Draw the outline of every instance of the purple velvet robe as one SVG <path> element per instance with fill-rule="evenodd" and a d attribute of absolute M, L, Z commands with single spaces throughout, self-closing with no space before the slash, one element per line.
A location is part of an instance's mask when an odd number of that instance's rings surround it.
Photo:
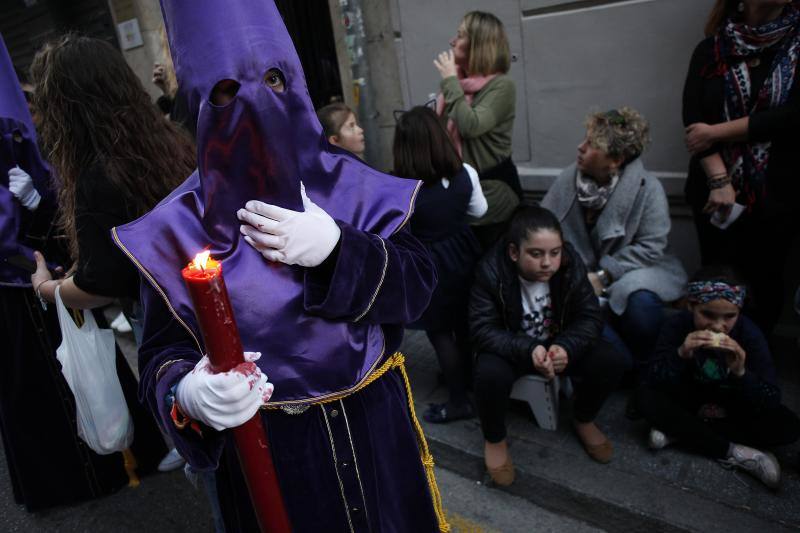
<path fill-rule="evenodd" d="M 0 286 L 30 287 L 30 273 L 6 262 L 6 258 L 22 255 L 33 261 L 33 244 L 26 239 L 27 230 L 34 226 L 43 225 L 36 218 L 49 220 L 54 208 L 54 196 L 50 189 L 50 170 L 39 154 L 36 132 L 24 97 L 3 40 L 0 35 Z M 37 212 L 32 213 L 23 207 L 9 190 L 8 171 L 17 165 L 32 177 L 35 187 L 42 197 Z"/>
<path fill-rule="evenodd" d="M 141 269 L 144 337 L 140 353 L 140 395 L 157 414 L 181 453 L 197 470 L 217 469 L 224 517 L 230 530 L 248 530 L 253 514 L 242 488 L 227 433 L 204 428 L 202 437 L 190 429 L 178 430 L 170 419 L 174 387 L 202 356 L 202 338 L 179 270 L 204 247 L 221 262 L 245 350 L 262 352 L 258 365 L 276 387 L 270 403 L 282 409 L 263 412 L 291 522 L 296 531 L 435 531 L 438 527 L 399 375 L 392 372 L 353 394 L 400 344 L 403 324 L 417 319 L 426 307 L 437 278 L 425 248 L 406 229 L 420 182 L 392 177 L 371 168 L 350 154 L 328 145 L 309 98 L 300 63 L 273 2 L 163 1 L 162 7 L 178 79 L 198 117 L 198 170 L 145 217 L 114 230 L 115 241 Z M 235 212 L 253 198 L 294 210 L 302 209 L 299 192 L 301 179 L 309 197 L 334 218 L 342 231 L 337 249 L 324 264 L 312 269 L 269 262 L 242 240 Z M 222 107 L 208 102 L 215 83 L 230 78 L 240 85 L 235 99 Z M 285 91 L 277 94 L 263 84 L 265 72 L 278 68 L 285 81 Z M 346 398 L 320 406 L 319 400 L 343 394 Z"/>

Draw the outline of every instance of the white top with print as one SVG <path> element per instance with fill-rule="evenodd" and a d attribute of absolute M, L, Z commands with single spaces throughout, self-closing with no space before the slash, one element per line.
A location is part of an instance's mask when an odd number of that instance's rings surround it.
<path fill-rule="evenodd" d="M 549 340 L 552 320 L 552 308 L 549 284 L 546 282 L 532 282 L 519 277 L 522 301 L 523 315 L 521 327 L 526 334 L 540 341 L 544 341 Z"/>

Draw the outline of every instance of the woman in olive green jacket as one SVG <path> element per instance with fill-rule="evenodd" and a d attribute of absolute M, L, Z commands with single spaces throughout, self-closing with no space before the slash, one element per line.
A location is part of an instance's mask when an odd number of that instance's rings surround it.
<path fill-rule="evenodd" d="M 448 132 L 464 161 L 478 170 L 482 187 L 488 203 L 488 212 L 473 223 L 473 227 L 485 249 L 504 231 L 511 216 L 523 196 L 516 167 L 511 160 L 513 126 L 515 114 L 516 93 L 514 81 L 506 74 L 510 67 L 510 54 L 508 41 L 501 20 L 489 13 L 473 11 L 466 14 L 460 24 L 456 35 L 450 42 L 451 49 L 439 55 L 434 64 L 442 76 L 441 89 L 437 104 L 437 112 L 448 118 Z"/>

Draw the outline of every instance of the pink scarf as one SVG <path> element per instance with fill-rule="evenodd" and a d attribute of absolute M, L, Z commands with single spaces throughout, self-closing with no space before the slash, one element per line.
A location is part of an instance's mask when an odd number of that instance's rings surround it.
<path fill-rule="evenodd" d="M 496 74 L 485 76 L 480 76 L 460 77 L 459 80 L 461 86 L 467 103 L 471 105 L 475 94 L 484 88 L 484 86 L 497 76 Z M 459 155 L 462 156 L 462 143 L 460 134 L 456 125 L 453 120 L 448 118 L 447 127 L 447 132 Z M 444 95 L 440 92 L 437 97 L 436 106 L 436 113 L 440 116 L 444 116 L 445 106 Z"/>

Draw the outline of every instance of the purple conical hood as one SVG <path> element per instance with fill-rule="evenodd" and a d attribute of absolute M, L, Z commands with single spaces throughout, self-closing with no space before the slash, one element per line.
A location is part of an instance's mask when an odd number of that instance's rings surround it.
<path fill-rule="evenodd" d="M 0 34 L 0 260 L 16 255 L 24 255 L 32 259 L 32 250 L 25 245 L 23 217 L 27 216 L 24 209 L 8 189 L 8 171 L 17 165 L 32 177 L 36 189 L 44 196 L 49 195 L 50 179 L 49 166 L 42 160 L 38 148 L 36 133 L 28 107 L 3 39 Z M 0 261 L 0 285 L 25 286 L 30 285 L 30 274 L 20 269 Z"/>
<path fill-rule="evenodd" d="M 371 168 L 350 153 L 328 144 L 312 105 L 298 57 L 276 7 L 271 0 L 161 0 L 179 85 L 198 112 L 197 142 L 198 170 L 145 217 L 114 230 L 117 243 L 132 259 L 199 345 L 200 336 L 191 301 L 180 275 L 181 268 L 205 247 L 221 262 L 245 350 L 263 352 L 259 363 L 276 386 L 272 403 L 301 402 L 344 391 L 365 380 L 385 354 L 383 330 L 380 324 L 325 319 L 306 310 L 304 300 L 305 268 L 269 262 L 243 240 L 235 212 L 254 199 L 299 211 L 303 209 L 300 194 L 301 179 L 309 198 L 341 224 L 369 233 L 370 238 L 388 239 L 407 223 L 420 182 L 390 176 Z M 221 107 L 208 102 L 214 85 L 227 78 L 240 84 L 236 98 Z M 277 93 L 263 82 L 266 71 L 277 68 L 283 75 L 286 89 Z M 365 260 L 356 249 L 342 246 L 338 260 L 357 264 Z"/>
<path fill-rule="evenodd" d="M 222 79 L 233 79 L 240 83 L 249 82 L 260 83 L 266 71 L 272 68 L 279 68 L 292 83 L 305 88 L 305 81 L 300 61 L 279 12 L 272 0 L 238 1 L 202 0 L 163 0 L 161 4 L 175 70 L 182 91 L 186 94 L 193 112 L 198 112 L 202 102 L 207 101 L 214 85 Z"/>
<path fill-rule="evenodd" d="M 24 133 L 30 135 L 35 143 L 36 138 L 35 131 L 26 100 L 20 86 L 9 54 L 1 34 L 0 37 L 0 118 L 16 121 L 19 125 L 20 129 L 24 129 Z"/>

